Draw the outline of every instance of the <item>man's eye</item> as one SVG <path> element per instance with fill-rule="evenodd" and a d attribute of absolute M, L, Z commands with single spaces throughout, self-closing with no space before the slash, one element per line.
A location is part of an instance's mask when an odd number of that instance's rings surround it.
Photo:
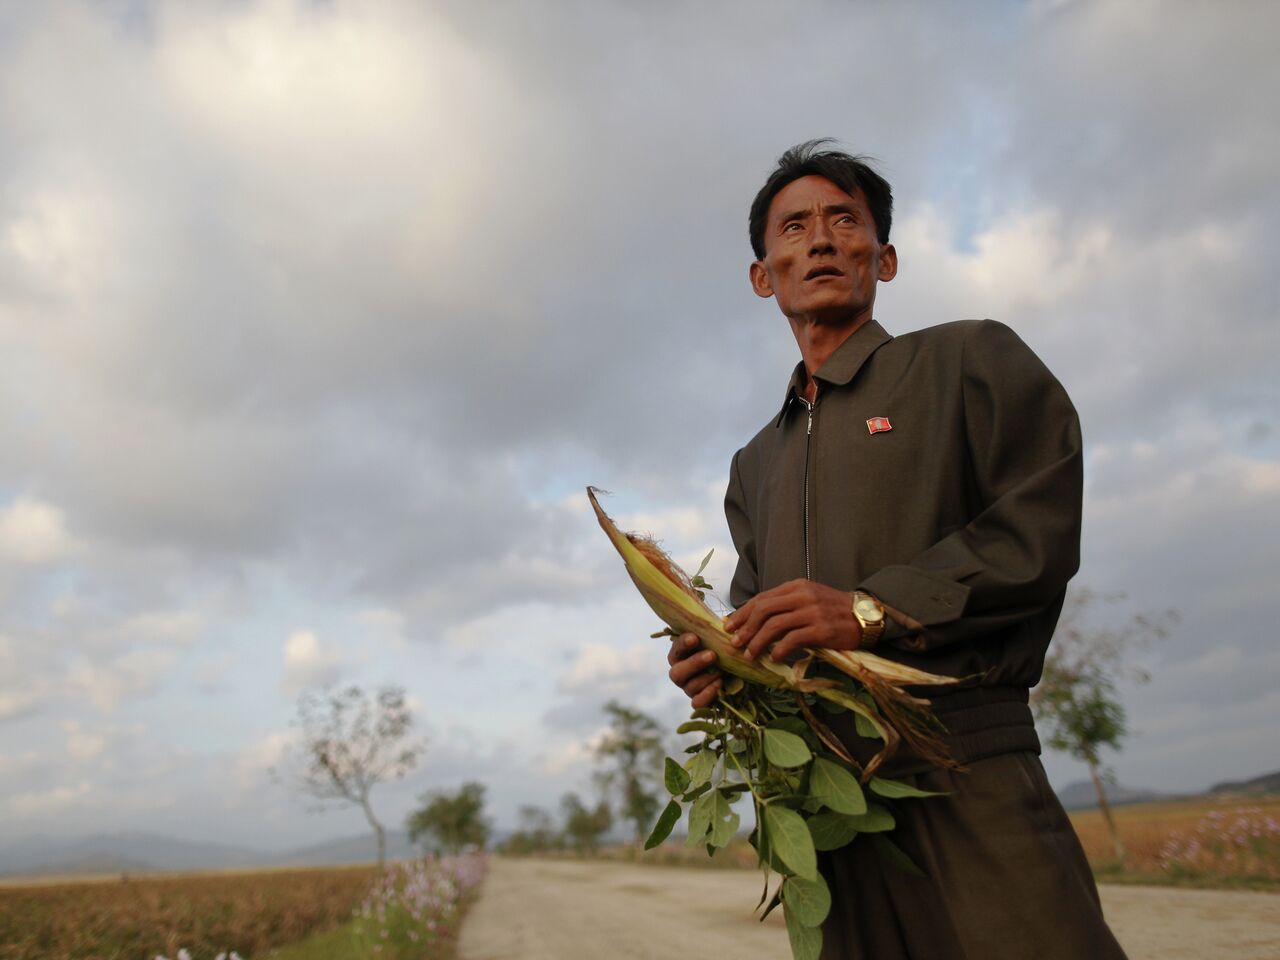
<path fill-rule="evenodd" d="M 801 223 L 793 221 L 784 225 L 783 230 L 784 232 L 792 230 L 793 227 L 797 229 L 801 228 Z"/>

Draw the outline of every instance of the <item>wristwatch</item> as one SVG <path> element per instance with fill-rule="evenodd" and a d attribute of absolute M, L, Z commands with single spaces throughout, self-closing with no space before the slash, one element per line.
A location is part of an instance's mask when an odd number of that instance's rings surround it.
<path fill-rule="evenodd" d="M 873 647 L 880 639 L 886 627 L 884 607 L 876 597 L 864 591 L 859 590 L 852 593 L 852 612 L 861 627 L 861 647 L 866 648 Z"/>

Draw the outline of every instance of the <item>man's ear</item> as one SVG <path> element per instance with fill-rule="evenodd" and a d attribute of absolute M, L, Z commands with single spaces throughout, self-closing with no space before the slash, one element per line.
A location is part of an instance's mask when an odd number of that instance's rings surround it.
<path fill-rule="evenodd" d="M 768 273 L 762 260 L 756 260 L 751 263 L 749 269 L 749 276 L 752 287 L 757 296 L 768 299 L 774 295 Z"/>
<path fill-rule="evenodd" d="M 886 244 L 881 247 L 880 256 L 880 266 L 878 276 L 878 280 L 885 282 L 891 281 L 896 276 L 898 265 L 896 250 L 892 244 Z"/>

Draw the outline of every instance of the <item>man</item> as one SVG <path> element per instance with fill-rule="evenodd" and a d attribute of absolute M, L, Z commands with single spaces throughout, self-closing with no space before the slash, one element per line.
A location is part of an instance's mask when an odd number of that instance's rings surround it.
<path fill-rule="evenodd" d="M 874 847 L 858 841 L 819 859 L 834 899 L 824 930 L 823 958 L 1020 960 L 1124 958 L 1101 915 L 1096 888 L 1076 836 L 1046 780 L 1027 699 L 1040 674 L 1068 581 L 1078 568 L 1082 475 L 1078 416 L 1060 384 L 1010 329 L 992 321 L 961 321 L 893 337 L 872 318 L 878 283 L 893 280 L 899 261 L 890 240 L 891 187 L 863 161 L 813 141 L 786 152 L 752 204 L 750 281 L 757 295 L 776 299 L 802 354 L 779 412 L 733 459 L 725 504 L 738 557 L 728 627 L 748 656 L 785 659 L 808 647 L 859 648 L 936 673 L 968 679 L 958 690 L 931 697 L 959 771 L 935 768 L 913 755 L 899 754 L 882 771 L 947 796 L 898 802 L 896 839 L 927 876 L 923 879 L 877 858 Z M 683 635 L 672 644 L 670 677 L 700 708 L 717 698 L 722 680 L 694 635 Z M 869 758 L 880 744 L 860 738 L 849 721 L 836 730 L 856 756 Z"/>

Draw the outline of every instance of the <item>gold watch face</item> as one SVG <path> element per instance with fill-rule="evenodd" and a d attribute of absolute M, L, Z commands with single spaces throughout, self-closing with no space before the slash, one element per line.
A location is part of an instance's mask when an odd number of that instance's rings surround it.
<path fill-rule="evenodd" d="M 882 610 L 877 602 L 869 598 L 860 598 L 854 606 L 855 611 L 860 618 L 865 621 L 871 623 L 880 623 L 883 619 L 883 614 Z"/>

